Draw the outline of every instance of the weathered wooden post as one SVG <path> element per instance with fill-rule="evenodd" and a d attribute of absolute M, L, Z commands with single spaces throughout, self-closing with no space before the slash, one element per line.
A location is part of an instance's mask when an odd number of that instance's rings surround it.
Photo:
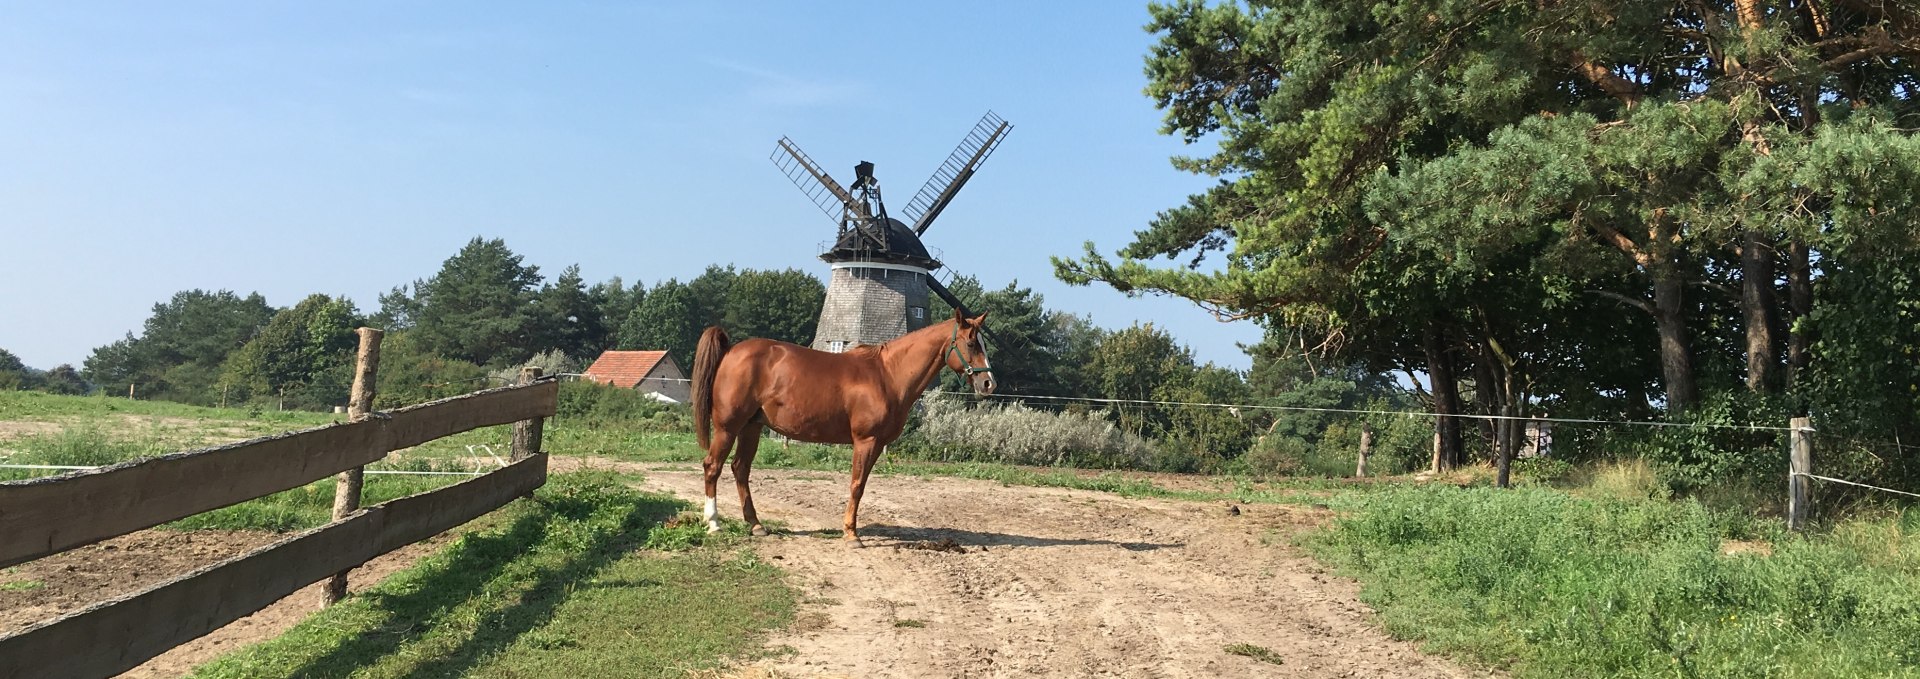
<path fill-rule="evenodd" d="M 348 413 L 350 422 L 364 420 L 372 411 L 379 355 L 379 346 L 383 337 L 383 331 L 374 328 L 362 327 L 357 330 L 359 341 L 354 379 L 352 383 Z M 333 520 L 339 521 L 359 510 L 364 480 L 364 467 L 357 467 L 338 474 L 336 481 L 336 492 L 332 514 Z M 325 602 L 330 605 L 345 598 L 347 586 L 347 570 L 333 575 L 328 582 L 325 593 Z"/>
<path fill-rule="evenodd" d="M 1370 423 L 1363 423 L 1361 429 L 1356 476 L 1362 478 L 1367 477 L 1367 471 L 1373 432 Z"/>
<path fill-rule="evenodd" d="M 1443 469 L 1443 437 L 1440 429 L 1440 425 L 1436 424 L 1435 430 L 1432 439 L 1432 451 L 1430 472 L 1434 474 L 1439 474 Z M 1436 421 L 1441 418 L 1436 417 Z"/>
<path fill-rule="evenodd" d="M 544 418 L 534 418 L 515 422 L 512 443 L 511 460 L 516 461 L 525 459 L 539 452 L 543 435 Z M 542 368 L 529 366 L 522 368 L 516 383 L 523 385 L 532 383 L 542 376 Z"/>
<path fill-rule="evenodd" d="M 1804 526 L 1809 504 L 1808 485 L 1811 472 L 1812 432 L 1810 417 L 1795 417 L 1790 420 L 1790 439 L 1791 443 L 1790 458 L 1788 522 L 1789 530 L 1801 530 Z"/>

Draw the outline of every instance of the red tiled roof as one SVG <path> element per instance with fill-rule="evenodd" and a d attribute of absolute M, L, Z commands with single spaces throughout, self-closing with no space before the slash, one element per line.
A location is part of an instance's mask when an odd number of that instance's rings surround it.
<path fill-rule="evenodd" d="M 589 367 L 584 371 L 584 375 L 590 380 L 623 388 L 632 388 L 648 375 L 662 360 L 666 360 L 666 351 L 606 351 Z"/>

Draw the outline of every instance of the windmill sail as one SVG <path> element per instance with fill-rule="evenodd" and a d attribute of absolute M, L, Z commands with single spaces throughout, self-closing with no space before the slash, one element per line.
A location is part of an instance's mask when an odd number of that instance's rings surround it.
<path fill-rule="evenodd" d="M 970 317 L 975 314 L 953 292 L 937 279 L 930 275 L 924 280 L 931 291 L 953 308 Z M 983 326 L 981 328 L 991 340 L 997 343 L 999 339 L 989 327 Z"/>
<path fill-rule="evenodd" d="M 931 224 L 983 162 L 1004 139 L 1012 126 L 990 110 L 975 126 L 908 204 L 902 214 L 916 235 L 924 234 Z"/>
<path fill-rule="evenodd" d="M 832 178 L 803 152 L 788 137 L 782 137 L 770 159 L 811 201 L 832 219 L 843 224 L 847 220 L 849 211 L 853 212 L 852 217 L 867 218 L 865 205 Z"/>

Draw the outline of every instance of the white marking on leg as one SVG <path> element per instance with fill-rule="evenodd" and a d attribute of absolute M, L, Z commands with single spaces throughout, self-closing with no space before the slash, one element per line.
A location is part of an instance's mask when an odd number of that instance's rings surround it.
<path fill-rule="evenodd" d="M 716 533 L 720 531 L 720 525 L 717 519 L 717 501 L 715 497 L 708 497 L 705 503 L 704 516 L 708 523 L 708 533 Z"/>

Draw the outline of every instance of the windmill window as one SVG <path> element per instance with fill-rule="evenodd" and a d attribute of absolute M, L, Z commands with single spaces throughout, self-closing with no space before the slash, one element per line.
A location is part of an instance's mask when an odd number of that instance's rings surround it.
<path fill-rule="evenodd" d="M 834 341 L 830 341 L 829 346 L 829 351 L 835 353 L 841 353 L 845 351 L 846 345 L 846 341 L 836 340 Z"/>
<path fill-rule="evenodd" d="M 925 307 L 913 306 L 908 308 L 912 318 L 917 320 L 926 318 L 926 311 Z"/>

